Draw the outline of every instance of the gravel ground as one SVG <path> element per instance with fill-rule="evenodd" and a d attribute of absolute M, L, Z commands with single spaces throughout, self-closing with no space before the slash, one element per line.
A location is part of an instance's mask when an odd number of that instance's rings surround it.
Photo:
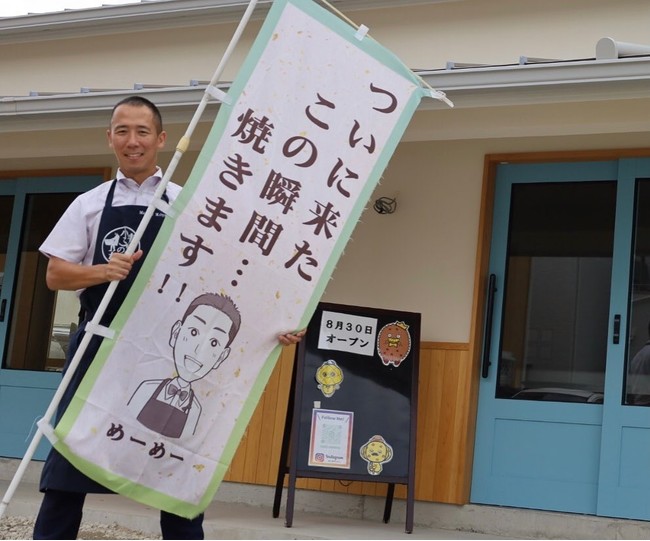
<path fill-rule="evenodd" d="M 115 523 L 111 524 L 87 523 L 82 523 L 78 539 L 89 540 L 128 540 L 151 539 L 161 539 L 157 536 L 152 537 L 141 532 L 135 531 L 122 527 Z M 14 516 L 5 516 L 0 521 L 0 540 L 21 540 L 32 539 L 33 526 L 34 520 L 29 518 Z"/>

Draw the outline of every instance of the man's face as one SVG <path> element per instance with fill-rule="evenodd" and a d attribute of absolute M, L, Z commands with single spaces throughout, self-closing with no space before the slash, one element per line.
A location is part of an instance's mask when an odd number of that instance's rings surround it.
<path fill-rule="evenodd" d="M 173 349 L 174 361 L 179 377 L 189 382 L 203 378 L 210 371 L 217 368 L 227 357 L 230 351 L 226 346 L 232 322 L 227 315 L 211 306 L 200 305 L 189 315 L 183 323 L 179 321 L 174 325 L 170 339 L 170 344 Z"/>
<path fill-rule="evenodd" d="M 127 177 L 141 183 L 155 172 L 157 164 L 157 156 L 158 150 L 163 148 L 166 138 L 166 133 L 162 131 L 158 133 L 153 113 L 148 107 L 123 104 L 117 107 L 111 119 L 110 128 L 107 132 L 109 146 L 113 149 L 120 168 Z"/>

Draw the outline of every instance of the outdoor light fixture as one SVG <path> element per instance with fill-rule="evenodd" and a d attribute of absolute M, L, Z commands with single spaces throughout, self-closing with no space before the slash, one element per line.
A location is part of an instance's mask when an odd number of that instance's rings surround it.
<path fill-rule="evenodd" d="M 397 203 L 396 198 L 380 197 L 374 201 L 373 207 L 376 212 L 380 214 L 390 214 L 394 213 L 397 207 Z"/>

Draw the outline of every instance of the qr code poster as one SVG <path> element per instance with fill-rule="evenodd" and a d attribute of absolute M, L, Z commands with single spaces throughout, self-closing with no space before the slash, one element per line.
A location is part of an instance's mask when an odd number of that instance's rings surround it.
<path fill-rule="evenodd" d="M 351 461 L 352 435 L 354 420 L 354 413 L 346 411 L 337 411 L 321 409 L 313 409 L 312 418 L 308 466 L 350 469 Z"/>

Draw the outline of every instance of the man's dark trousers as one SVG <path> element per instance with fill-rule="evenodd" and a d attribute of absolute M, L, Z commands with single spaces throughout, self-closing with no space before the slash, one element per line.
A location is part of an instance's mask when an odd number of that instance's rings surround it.
<path fill-rule="evenodd" d="M 86 494 L 84 493 L 47 490 L 44 494 L 43 502 L 35 524 L 33 539 L 46 539 L 67 540 L 76 539 L 79 531 Z M 173 539 L 184 540 L 205 539 L 202 525 L 204 517 L 203 513 L 193 519 L 187 519 L 161 510 L 160 522 L 163 539 Z"/>

